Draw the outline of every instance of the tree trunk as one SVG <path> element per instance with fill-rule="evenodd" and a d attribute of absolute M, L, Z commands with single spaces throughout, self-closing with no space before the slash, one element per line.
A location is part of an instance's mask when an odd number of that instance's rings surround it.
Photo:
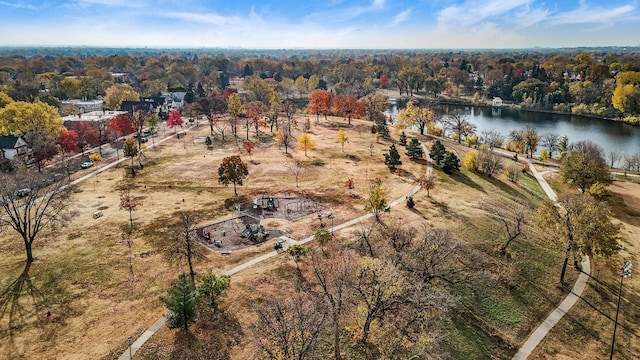
<path fill-rule="evenodd" d="M 237 183 L 233 182 L 234 188 L 234 195 L 237 196 L 237 191 L 236 184 Z"/>
<path fill-rule="evenodd" d="M 572 245 L 571 241 L 570 241 L 566 251 L 565 257 L 562 268 L 561 273 L 560 282 L 562 286 L 566 285 L 564 279 L 569 258 L 570 253 L 572 246 Z"/>
<path fill-rule="evenodd" d="M 364 344 L 367 342 L 370 331 L 370 327 L 373 320 L 373 317 L 368 315 L 363 326 L 363 334 L 361 339 L 361 343 Z"/>
<path fill-rule="evenodd" d="M 27 261 L 26 259 L 27 264 L 30 264 L 35 261 L 34 260 L 32 252 L 32 242 L 29 242 L 31 241 L 25 239 L 24 241 L 27 258 Z"/>
<path fill-rule="evenodd" d="M 333 314 L 333 321 L 334 343 L 334 360 L 341 360 L 340 346 L 339 327 L 339 316 L 334 309 Z"/>

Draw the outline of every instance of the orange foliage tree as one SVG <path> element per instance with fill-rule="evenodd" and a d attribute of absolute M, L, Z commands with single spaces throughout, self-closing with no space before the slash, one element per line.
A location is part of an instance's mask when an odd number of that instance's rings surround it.
<path fill-rule="evenodd" d="M 318 89 L 313 91 L 309 95 L 309 107 L 310 113 L 317 115 L 317 123 L 320 114 L 323 114 L 326 120 L 327 115 L 331 112 L 331 107 L 333 95 L 330 91 L 322 90 Z"/>

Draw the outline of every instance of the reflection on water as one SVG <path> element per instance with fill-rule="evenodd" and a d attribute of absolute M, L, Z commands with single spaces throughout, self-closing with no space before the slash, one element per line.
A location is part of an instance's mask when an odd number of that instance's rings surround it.
<path fill-rule="evenodd" d="M 530 126 L 534 128 L 541 134 L 549 132 L 555 133 L 561 136 L 567 135 L 571 142 L 582 140 L 590 140 L 602 146 L 606 155 L 611 151 L 622 151 L 626 154 L 633 154 L 640 153 L 640 127 L 636 127 L 623 123 L 605 120 L 568 115 L 553 114 L 523 111 L 516 111 L 504 108 L 500 109 L 495 109 L 487 107 L 477 107 L 444 105 L 433 108 L 439 118 L 454 110 L 463 110 L 469 117 L 469 121 L 476 125 L 478 134 L 490 130 L 496 130 L 506 136 L 512 130 Z M 391 102 L 387 114 L 395 118 L 399 109 L 405 108 L 406 100 L 405 101 Z"/>

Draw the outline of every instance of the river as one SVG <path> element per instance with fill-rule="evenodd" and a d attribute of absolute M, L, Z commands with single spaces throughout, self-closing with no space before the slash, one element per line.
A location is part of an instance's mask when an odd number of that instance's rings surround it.
<path fill-rule="evenodd" d="M 576 116 L 512 110 L 504 108 L 496 109 L 482 107 L 460 106 L 452 106 L 449 105 L 434 109 L 439 120 L 451 110 L 462 110 L 467 115 L 470 122 L 476 125 L 477 134 L 490 130 L 496 130 L 506 137 L 511 130 L 523 128 L 529 126 L 533 127 L 541 134 L 552 132 L 562 136 L 567 135 L 570 141 L 590 140 L 603 147 L 605 158 L 611 151 L 624 152 L 625 156 L 636 154 L 640 154 L 640 127 L 633 126 L 620 122 Z M 399 109 L 403 108 L 407 102 L 391 102 L 387 114 L 395 118 Z"/>

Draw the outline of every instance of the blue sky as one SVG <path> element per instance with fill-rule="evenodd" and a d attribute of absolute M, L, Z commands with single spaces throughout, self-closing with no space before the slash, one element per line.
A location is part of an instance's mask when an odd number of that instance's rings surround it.
<path fill-rule="evenodd" d="M 227 47 L 262 48 L 504 48 L 602 46 L 640 46 L 640 12 L 638 0 L 580 0 L 576 1 L 500 0 L 325 0 L 321 1 L 305 0 L 255 1 L 249 0 L 0 0 L 0 12 L 3 16 L 0 25 L 0 45 L 108 46 L 137 47 Z"/>

